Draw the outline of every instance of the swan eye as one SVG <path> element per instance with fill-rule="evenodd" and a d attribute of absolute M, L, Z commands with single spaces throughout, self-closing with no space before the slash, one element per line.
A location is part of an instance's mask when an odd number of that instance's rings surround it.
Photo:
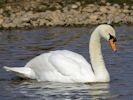
<path fill-rule="evenodd" d="M 109 33 L 110 38 L 109 36 L 109 40 L 113 39 L 113 42 L 116 42 L 117 40 L 115 37 L 110 34 Z"/>

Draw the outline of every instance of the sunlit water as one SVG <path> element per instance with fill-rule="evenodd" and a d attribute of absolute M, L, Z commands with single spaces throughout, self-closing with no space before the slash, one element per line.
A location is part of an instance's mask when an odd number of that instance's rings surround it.
<path fill-rule="evenodd" d="M 117 41 L 118 53 L 113 53 L 107 42 L 104 40 L 102 40 L 102 49 L 106 65 L 111 77 L 111 83 L 96 83 L 86 84 L 80 83 L 70 84 L 51 82 L 38 82 L 34 80 L 22 80 L 14 75 L 3 70 L 4 65 L 8 66 L 12 66 L 19 67 L 24 66 L 29 60 L 38 55 L 42 53 L 47 52 L 51 50 L 64 49 L 71 50 L 80 54 L 82 54 L 89 62 L 88 45 L 90 35 L 92 31 L 95 27 L 87 27 L 69 28 L 71 27 L 66 28 L 60 27 L 49 28 L 45 28 L 23 31 L 24 30 L 10 31 L 1 31 L 0 34 L 0 100 L 57 100 L 76 100 L 74 99 L 81 100 L 133 100 L 133 43 L 133 26 L 128 26 L 125 25 L 121 26 L 115 26 L 116 32 L 117 32 L 118 42 Z"/>

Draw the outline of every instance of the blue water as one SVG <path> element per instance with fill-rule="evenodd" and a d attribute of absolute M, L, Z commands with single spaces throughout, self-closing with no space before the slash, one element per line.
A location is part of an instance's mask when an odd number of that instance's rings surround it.
<path fill-rule="evenodd" d="M 74 99 L 81 100 L 133 100 L 133 62 L 133 26 L 124 25 L 120 26 L 115 26 L 116 31 L 118 39 L 117 46 L 118 50 L 117 54 L 112 52 L 110 47 L 106 41 L 102 39 L 102 50 L 106 65 L 111 77 L 111 83 L 93 83 L 89 84 L 78 83 L 70 84 L 51 82 L 38 82 L 35 80 L 23 80 L 10 73 L 6 72 L 2 67 L 6 65 L 7 66 L 23 67 L 29 60 L 38 55 L 42 53 L 47 52 L 51 50 L 64 49 L 71 50 L 80 54 L 82 54 L 89 62 L 88 45 L 89 39 L 92 31 L 96 26 L 84 27 L 78 27 L 74 28 L 68 27 L 67 28 L 63 27 L 39 28 L 40 29 L 29 30 L 23 31 L 25 30 L 2 31 L 0 33 L 0 90 L 0 100 L 15 100 L 13 99 L 20 100 L 76 100 Z"/>

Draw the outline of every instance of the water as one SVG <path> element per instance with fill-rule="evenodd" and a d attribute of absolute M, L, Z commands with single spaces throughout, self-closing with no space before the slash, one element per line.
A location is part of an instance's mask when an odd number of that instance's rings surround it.
<path fill-rule="evenodd" d="M 90 37 L 90 34 L 95 27 L 87 27 L 69 28 L 71 27 L 65 28 L 60 27 L 48 28 L 44 28 L 24 31 L 20 30 L 12 31 L 1 31 L 0 34 L 0 91 L 0 100 L 43 100 L 76 100 L 74 99 L 81 100 L 133 100 L 133 77 L 132 79 L 133 67 L 133 26 L 121 25 L 123 26 L 115 26 L 117 34 L 118 40 L 117 45 L 118 51 L 117 53 L 113 53 L 107 42 L 104 40 L 102 40 L 102 49 L 106 65 L 111 77 L 111 83 L 96 83 L 86 84 L 80 83 L 70 84 L 51 82 L 38 82 L 34 80 L 23 80 L 19 78 L 14 75 L 3 70 L 2 66 L 6 65 L 7 66 L 24 66 L 29 60 L 38 55 L 44 52 L 47 52 L 51 50 L 64 49 L 73 50 L 71 51 L 77 52 L 81 54 L 89 61 L 88 50 L 88 41 Z"/>

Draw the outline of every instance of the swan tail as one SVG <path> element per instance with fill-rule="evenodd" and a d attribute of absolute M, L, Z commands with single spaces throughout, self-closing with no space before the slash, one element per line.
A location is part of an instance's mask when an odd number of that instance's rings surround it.
<path fill-rule="evenodd" d="M 31 68 L 27 67 L 15 67 L 11 68 L 11 67 L 4 66 L 3 68 L 7 71 L 11 72 L 15 74 L 20 77 L 25 78 L 35 79 L 35 74 L 33 70 Z"/>

